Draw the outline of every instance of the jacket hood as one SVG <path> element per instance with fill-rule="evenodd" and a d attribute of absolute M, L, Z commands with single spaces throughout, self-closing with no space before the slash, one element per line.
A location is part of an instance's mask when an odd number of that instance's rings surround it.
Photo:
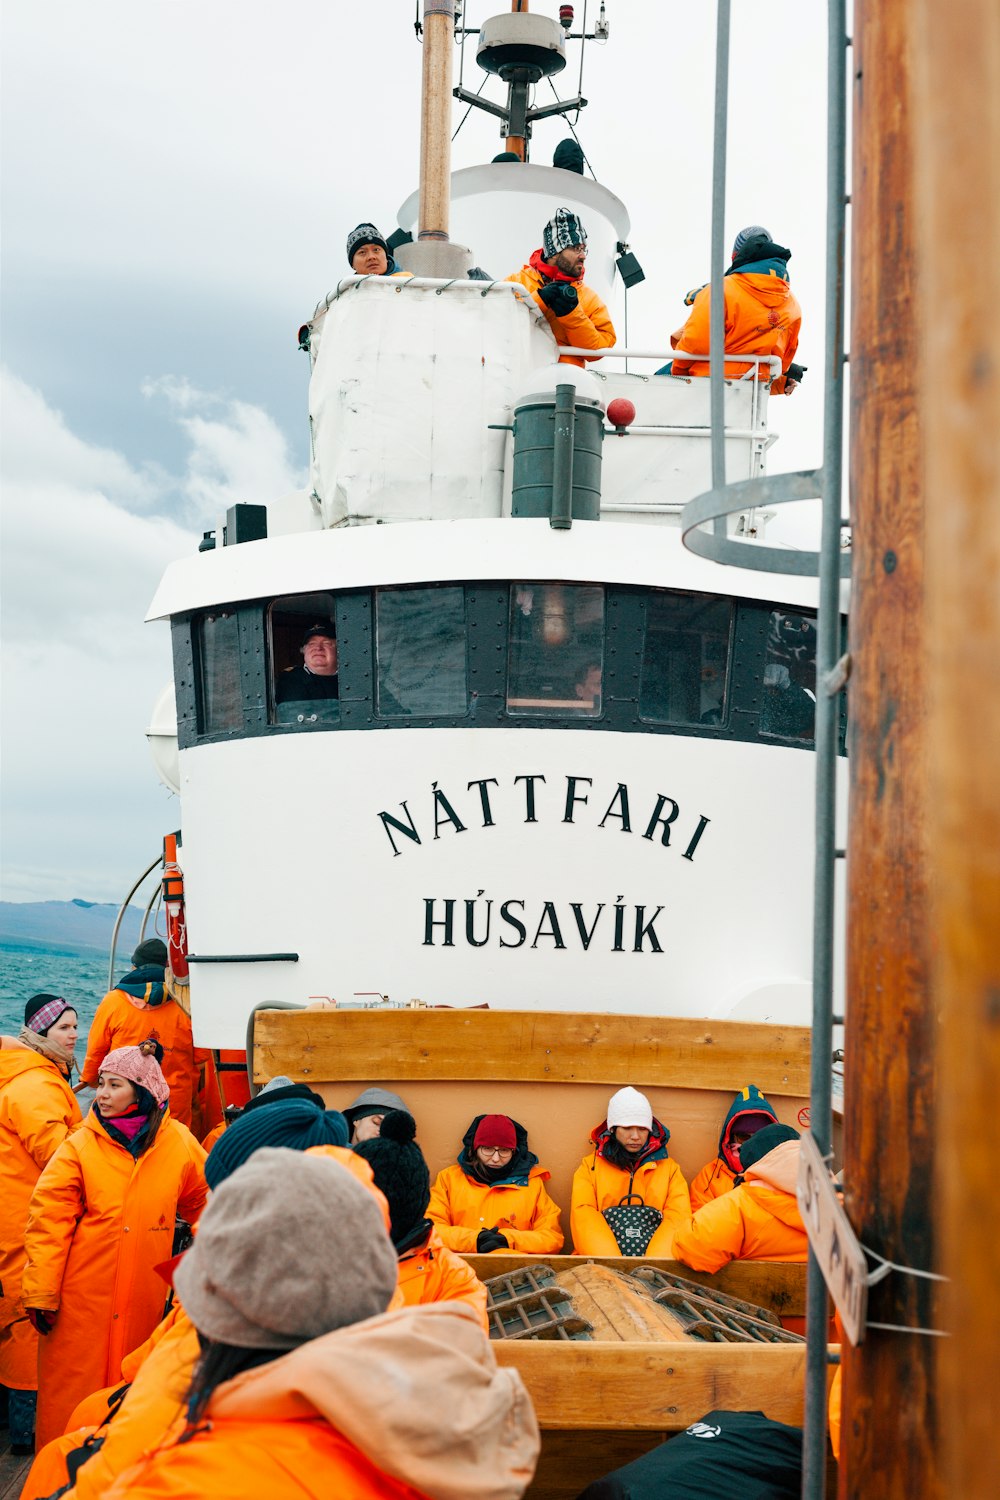
<path fill-rule="evenodd" d="M 667 1147 L 670 1136 L 670 1130 L 654 1116 L 652 1122 L 652 1127 L 646 1146 L 635 1158 L 636 1167 L 668 1157 L 669 1153 Z M 604 1159 L 608 1159 L 614 1167 L 619 1164 L 607 1156 L 608 1147 L 615 1139 L 605 1120 L 592 1130 L 590 1137 L 596 1148 L 596 1154 Z"/>
<path fill-rule="evenodd" d="M 516 1146 L 505 1175 L 490 1183 L 490 1187 L 515 1186 L 525 1186 L 531 1176 L 542 1176 L 547 1178 L 550 1174 L 546 1170 L 538 1168 L 538 1158 L 529 1150 L 526 1128 L 510 1117 L 515 1130 Z M 485 1112 L 473 1119 L 463 1138 L 463 1147 L 458 1159 L 458 1164 L 469 1179 L 482 1186 L 488 1185 L 473 1171 L 475 1160 L 473 1141 L 480 1122 L 485 1118 Z"/>
<path fill-rule="evenodd" d="M 126 994 L 132 1003 L 141 1009 L 148 1007 L 157 1007 L 170 998 L 165 983 L 165 972 L 162 966 L 147 964 L 134 969 L 117 982 L 115 988 Z"/>
<path fill-rule="evenodd" d="M 739 276 L 744 287 L 756 300 L 769 309 L 782 308 L 791 297 L 787 268 L 781 261 L 754 262 L 734 272 L 728 273 Z"/>
<path fill-rule="evenodd" d="M 434 1500 L 517 1500 L 534 1473 L 539 1449 L 538 1423 L 520 1375 L 513 1369 L 500 1369 L 474 1310 L 456 1302 L 402 1308 L 327 1334 L 262 1367 L 249 1370 L 217 1389 L 208 1412 L 219 1419 L 290 1420 L 321 1416 L 379 1468 Z"/>
<path fill-rule="evenodd" d="M 791 1196 L 795 1200 L 801 1145 L 799 1140 L 783 1142 L 746 1170 L 743 1183 L 751 1187 L 763 1186 Z M 801 1222 L 796 1204 L 796 1219 Z"/>
<path fill-rule="evenodd" d="M 50 1068 L 59 1073 L 57 1065 L 47 1057 L 35 1052 L 16 1039 L 5 1035 L 0 1040 L 0 1081 L 6 1081 L 36 1068 Z"/>
<path fill-rule="evenodd" d="M 727 1151 L 732 1133 L 741 1117 L 751 1115 L 768 1115 L 772 1121 L 777 1122 L 777 1115 L 772 1105 L 754 1084 L 749 1084 L 736 1096 L 726 1116 L 720 1133 L 718 1154 L 735 1173 L 739 1174 L 742 1168 L 738 1160 L 731 1160 Z"/>

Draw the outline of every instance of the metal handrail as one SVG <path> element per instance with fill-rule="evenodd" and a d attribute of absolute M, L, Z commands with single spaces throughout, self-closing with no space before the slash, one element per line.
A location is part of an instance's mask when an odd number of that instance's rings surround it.
<path fill-rule="evenodd" d="M 664 350 L 637 349 L 624 346 L 615 346 L 597 351 L 592 348 L 573 346 L 558 346 L 559 355 L 585 356 L 591 359 L 624 358 L 649 359 L 689 359 L 708 364 L 712 363 L 710 354 L 679 348 L 671 348 Z M 770 366 L 772 380 L 782 373 L 782 362 L 779 356 L 725 352 L 725 362 L 750 363 L 754 368 L 766 363 Z M 744 381 L 755 377 L 751 370 L 731 380 Z M 682 373 L 678 378 L 684 379 L 689 377 Z"/>

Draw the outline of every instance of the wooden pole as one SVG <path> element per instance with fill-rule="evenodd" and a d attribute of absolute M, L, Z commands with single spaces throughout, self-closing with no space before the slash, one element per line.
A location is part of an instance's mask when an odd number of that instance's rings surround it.
<path fill-rule="evenodd" d="M 993 269 L 1000 246 L 1000 11 L 995 0 L 918 0 L 914 40 L 921 105 L 917 129 L 917 223 L 922 275 L 915 320 L 922 335 L 921 427 L 925 444 L 928 512 L 927 596 L 930 693 L 933 706 L 929 738 L 929 836 L 933 856 L 934 996 L 945 1022 L 941 1044 L 937 1190 L 943 1268 L 950 1279 L 942 1300 L 949 1337 L 938 1344 L 940 1413 L 948 1496 L 985 1500 L 1000 1496 L 1000 1444 L 997 1440 L 995 1375 L 1000 1347 L 1000 1222 L 996 1168 L 997 1100 L 1000 1093 L 1000 308 Z"/>
<path fill-rule="evenodd" d="M 935 1022 L 929 1002 L 923 492 L 918 399 L 912 137 L 915 115 L 912 45 L 913 0 L 856 0 L 854 24 L 854 128 L 851 368 L 851 495 L 854 572 L 850 619 L 849 770 L 847 1005 L 844 1154 L 845 1207 L 864 1246 L 903 1266 L 935 1270 L 934 1150 L 936 1145 Z M 866 1500 L 943 1499 L 934 1391 L 934 1338 L 870 1328 L 860 1349 L 845 1346 L 840 1496 Z M 934 1282 L 893 1273 L 869 1292 L 869 1320 L 909 1328 L 935 1327 Z"/>
<path fill-rule="evenodd" d="M 422 100 L 418 240 L 449 241 L 452 56 L 454 25 L 454 0 L 424 0 L 423 15 Z"/>

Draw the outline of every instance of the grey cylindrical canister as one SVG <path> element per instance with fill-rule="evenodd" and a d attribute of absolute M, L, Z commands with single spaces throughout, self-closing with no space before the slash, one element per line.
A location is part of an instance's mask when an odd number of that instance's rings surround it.
<path fill-rule="evenodd" d="M 549 396 L 530 399 L 515 408 L 511 514 L 515 517 L 551 517 L 556 417 L 556 397 L 554 392 Z M 604 416 L 600 406 L 578 401 L 575 406 L 572 475 L 572 516 L 574 520 L 599 520 Z"/>

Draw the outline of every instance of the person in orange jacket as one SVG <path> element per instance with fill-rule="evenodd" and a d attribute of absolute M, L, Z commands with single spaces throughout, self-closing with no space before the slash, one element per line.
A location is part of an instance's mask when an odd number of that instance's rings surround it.
<path fill-rule="evenodd" d="M 442 1170 L 435 1180 L 427 1212 L 445 1245 L 454 1251 L 486 1253 L 510 1248 L 517 1253 L 543 1255 L 558 1253 L 563 1244 L 559 1208 L 548 1195 L 545 1185 L 551 1173 L 538 1165 L 538 1158 L 530 1152 L 525 1128 L 504 1114 L 477 1115 L 466 1131 L 457 1163 Z"/>
<path fill-rule="evenodd" d="M 782 373 L 770 385 L 771 394 L 791 394 L 803 377 L 804 367 L 793 363 L 801 327 L 801 309 L 790 289 L 787 263 L 792 251 L 774 243 L 768 231 L 760 226 L 748 226 L 737 234 L 732 251 L 732 262 L 724 277 L 724 350 L 727 355 L 749 354 L 779 356 Z M 693 297 L 692 310 L 684 326 L 671 336 L 672 348 L 708 355 L 710 347 L 710 285 L 705 285 Z M 668 372 L 675 376 L 707 376 L 710 372 L 709 363 L 676 358 L 658 374 Z M 725 376 L 729 378 L 742 376 L 754 367 L 745 361 L 726 359 Z M 758 365 L 755 378 L 764 382 L 771 379 L 769 365 Z"/>
<path fill-rule="evenodd" d="M 790 1125 L 772 1124 L 754 1134 L 739 1150 L 743 1171 L 732 1190 L 708 1202 L 695 1214 L 689 1226 L 675 1235 L 674 1257 L 697 1271 L 715 1272 L 734 1259 L 761 1259 L 791 1262 L 807 1261 L 808 1241 L 795 1196 L 801 1143 L 798 1134 Z"/>
<path fill-rule="evenodd" d="M 211 1051 L 194 1047 L 191 1020 L 167 989 L 165 970 L 168 957 L 165 945 L 158 937 L 141 942 L 132 955 L 133 968 L 101 1001 L 90 1029 L 87 1052 L 81 1072 L 82 1083 L 95 1087 L 102 1059 L 112 1050 L 134 1046 L 152 1037 L 163 1048 L 162 1070 L 170 1090 L 170 1104 L 172 1119 L 192 1129 L 193 1098 L 200 1088 L 204 1071 L 212 1066 Z M 218 1112 L 205 1123 L 212 1129 L 218 1120 Z"/>
<path fill-rule="evenodd" d="M 585 1157 L 573 1176 L 571 1226 L 575 1254 L 613 1256 L 632 1254 L 669 1258 L 675 1229 L 691 1220 L 689 1189 L 679 1165 L 668 1156 L 669 1129 L 654 1117 L 648 1098 L 630 1086 L 617 1091 L 609 1102 L 607 1117 L 591 1133 L 594 1150 Z M 629 1196 L 661 1215 L 650 1237 L 648 1230 L 633 1237 L 624 1222 L 617 1235 L 607 1211 L 620 1207 Z"/>
<path fill-rule="evenodd" d="M 120 1380 L 78 1404 L 64 1436 L 48 1443 L 35 1460 L 22 1494 L 22 1500 L 42 1500 L 68 1483 L 67 1460 L 72 1454 L 76 1480 L 68 1495 L 74 1500 L 100 1500 L 114 1479 L 164 1438 L 183 1412 L 183 1399 L 200 1352 L 197 1332 L 177 1301 L 146 1342 L 123 1359 Z M 376 1203 L 388 1233 L 390 1219 L 387 1201 L 374 1182 L 370 1164 L 345 1147 L 348 1126 L 340 1112 L 326 1110 L 323 1099 L 304 1086 L 276 1077 L 255 1096 L 228 1131 L 225 1149 L 211 1155 L 205 1166 L 206 1179 L 213 1192 L 260 1148 L 275 1145 L 339 1163 L 357 1177 Z M 391 1306 L 404 1305 L 398 1289 Z"/>
<path fill-rule="evenodd" d="M 430 1195 L 429 1173 L 423 1154 L 415 1139 L 416 1126 L 412 1116 L 403 1111 L 390 1111 L 382 1117 L 379 1135 L 357 1143 L 353 1151 L 371 1165 L 375 1182 L 387 1199 L 391 1215 L 390 1235 L 399 1259 L 399 1286 L 406 1306 L 450 1300 L 465 1301 L 475 1312 L 486 1332 L 490 1331 L 486 1311 L 486 1289 L 466 1261 L 444 1244 L 434 1223 L 425 1216 Z"/>
<path fill-rule="evenodd" d="M 80 1111 L 71 1083 L 78 1026 L 77 1012 L 64 998 L 45 992 L 31 997 L 25 1006 L 24 1025 L 18 1038 L 0 1038 L 0 1201 L 4 1206 L 0 1222 L 0 1385 L 6 1390 L 12 1453 L 18 1456 L 32 1452 L 36 1402 L 38 1337 L 27 1316 L 19 1291 L 25 1263 L 24 1236 L 31 1196 L 42 1170 L 70 1131 L 80 1124 Z"/>
<path fill-rule="evenodd" d="M 778 1121 L 773 1108 L 756 1086 L 751 1083 L 737 1094 L 724 1120 L 720 1134 L 718 1155 L 706 1164 L 690 1182 L 691 1207 L 694 1212 L 716 1197 L 731 1190 L 736 1177 L 743 1171 L 738 1152 L 743 1143 L 759 1130 Z"/>
<path fill-rule="evenodd" d="M 155 1055 L 155 1042 L 111 1052 L 102 1062 L 94 1104 L 82 1125 L 61 1144 L 40 1176 L 31 1199 L 25 1240 L 26 1262 L 21 1291 L 28 1316 L 40 1334 L 37 1436 L 39 1447 L 64 1431 L 67 1419 L 80 1399 L 117 1378 L 123 1356 L 147 1337 L 162 1317 L 166 1290 L 154 1267 L 170 1256 L 177 1216 L 195 1223 L 205 1203 L 204 1152 L 187 1129 L 168 1115 L 169 1089 Z"/>
<path fill-rule="evenodd" d="M 388 1310 L 397 1278 L 397 1258 L 373 1198 L 342 1164 L 278 1148 L 264 1148 L 214 1191 L 193 1246 L 175 1270 L 176 1291 L 198 1333 L 202 1351 L 187 1393 L 184 1418 L 104 1491 L 105 1500 L 180 1500 L 195 1495 L 279 1495 L 290 1500 L 336 1495 L 358 1500 L 519 1500 L 532 1478 L 539 1448 L 537 1423 L 519 1374 L 499 1367 L 471 1309 L 453 1302 Z"/>
<path fill-rule="evenodd" d="M 558 345 L 600 350 L 612 347 L 616 341 L 616 333 L 607 308 L 595 292 L 583 282 L 587 249 L 587 233 L 578 216 L 569 209 L 561 207 L 543 230 L 543 245 L 533 252 L 527 265 L 506 279 L 527 288 L 549 324 Z M 584 367 L 588 359 L 600 358 L 599 352 L 587 357 L 560 355 L 560 362 Z"/>

